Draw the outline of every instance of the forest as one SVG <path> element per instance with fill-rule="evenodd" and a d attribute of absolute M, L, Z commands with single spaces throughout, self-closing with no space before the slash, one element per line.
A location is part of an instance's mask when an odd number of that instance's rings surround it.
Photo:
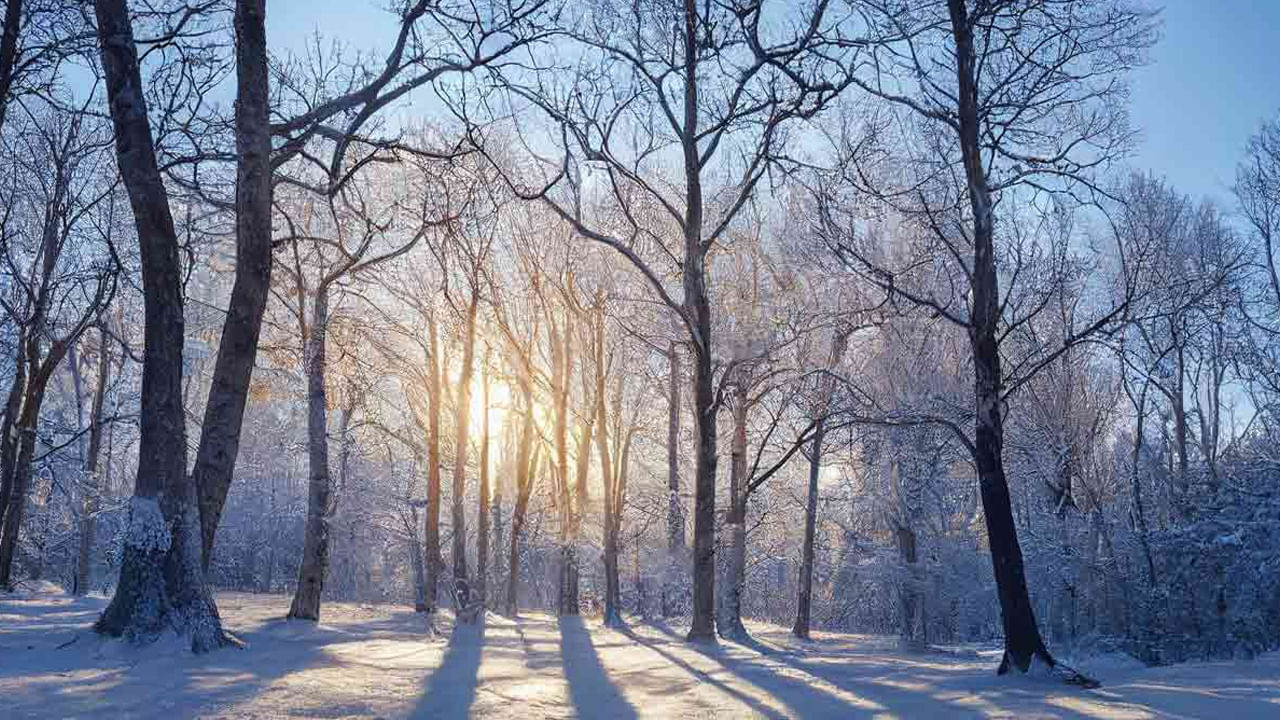
<path fill-rule="evenodd" d="M 6 0 L 0 49 L 0 685 L 17 717 L 106 713 L 111 717 L 497 717 L 510 710 L 488 665 L 524 648 L 526 681 L 537 685 L 539 646 L 557 646 L 565 677 L 546 682 L 528 717 L 823 717 L 1018 714 L 1102 717 L 1068 705 L 1157 673 L 1186 673 L 1185 685 L 1258 675 L 1229 705 L 1162 706 L 1117 689 L 1132 717 L 1266 717 L 1249 694 L 1280 691 L 1280 437 L 1280 114 L 1258 119 L 1224 197 L 1197 197 L 1133 161 L 1144 131 L 1130 117 L 1131 80 L 1162 39 L 1161 8 L 1139 0 L 397 0 L 360 8 L 373 19 L 350 35 L 316 9 L 312 28 L 268 32 L 268 21 L 296 0 Z M 337 658 L 343 641 L 371 677 L 340 701 L 286 689 L 274 707 L 260 697 Z M 915 660 L 985 704 L 966 705 L 944 692 L 899 699 L 859 663 L 906 668 Z M 630 686 L 632 651 L 649 653 L 669 687 Z M 184 672 L 177 705 L 161 710 L 145 684 Z M 371 706 L 379 684 L 404 681 L 404 703 Z M 437 658 L 402 676 L 391 646 Z M 88 662 L 99 682 L 65 690 Z M 243 688 L 211 687 L 214 667 Z"/>

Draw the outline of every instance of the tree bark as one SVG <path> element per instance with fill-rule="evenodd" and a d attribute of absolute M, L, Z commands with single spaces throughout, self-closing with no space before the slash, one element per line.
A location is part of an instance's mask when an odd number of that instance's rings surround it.
<path fill-rule="evenodd" d="M 427 433 L 428 495 L 424 531 L 426 582 L 426 612 L 434 615 L 437 605 L 438 580 L 443 563 L 440 550 L 440 512 L 441 490 L 440 455 L 440 418 L 442 410 L 438 334 L 434 315 L 428 318 L 428 353 L 427 364 L 428 406 Z"/>
<path fill-rule="evenodd" d="M 410 542 L 410 562 L 414 577 L 415 600 L 414 605 L 415 612 L 426 612 L 426 582 L 422 544 L 417 534 L 419 520 L 418 513 L 419 501 L 410 500 L 410 517 L 408 531 Z"/>
<path fill-rule="evenodd" d="M 480 439 L 479 462 L 479 489 L 477 533 L 477 569 L 475 586 L 477 599 L 483 606 L 487 600 L 487 576 L 489 571 L 490 495 L 489 465 L 490 460 L 490 355 L 487 347 L 483 368 L 482 393 L 482 435 Z"/>
<path fill-rule="evenodd" d="M 16 431 L 21 410 L 23 397 L 26 391 L 26 377 L 27 369 L 25 356 L 26 340 L 26 329 L 20 328 L 14 354 L 15 371 L 6 400 L 3 415 L 0 419 L 0 531 L 1 533 L 13 492 L 14 469 L 17 457 L 18 439 Z"/>
<path fill-rule="evenodd" d="M 802 549 L 802 561 L 799 575 L 798 588 L 797 615 L 791 632 L 796 638 L 810 639 L 812 583 L 815 556 L 814 547 L 818 498 L 818 482 L 820 473 L 822 446 L 824 438 L 825 420 L 819 418 L 811 446 L 804 537 Z"/>
<path fill-rule="evenodd" d="M 456 441 L 452 481 L 452 500 L 451 505 L 452 539 L 453 595 L 458 617 L 463 619 L 462 611 L 471 605 L 471 590 L 469 586 L 466 551 L 465 485 L 468 456 L 471 386 L 472 381 L 477 309 L 479 296 L 473 289 L 465 320 L 462 365 L 455 410 Z"/>
<path fill-rule="evenodd" d="M 116 593 L 94 627 L 102 634 L 152 640 L 166 627 L 190 637 L 193 652 L 209 651 L 228 642 L 200 566 L 199 518 L 195 486 L 186 475 L 186 445 L 182 387 L 184 328 L 181 266 L 177 239 L 164 185 L 157 165 L 127 4 L 124 0 L 96 0 L 95 10 L 102 63 L 114 132 L 118 168 L 130 201 L 140 245 L 144 301 L 144 345 L 138 469 Z"/>
<path fill-rule="evenodd" d="M 17 56 L 17 46 L 22 18 L 23 0 L 7 0 L 3 28 L 0 32 L 0 128 L 3 127 L 7 114 L 7 107 L 11 98 L 15 64 Z"/>
<path fill-rule="evenodd" d="M 745 535 L 747 452 L 746 421 L 749 401 L 744 386 L 739 383 L 735 385 L 733 411 L 733 431 L 731 453 L 729 506 L 726 511 L 725 528 L 729 535 L 726 546 L 727 556 L 721 562 L 720 603 L 716 620 L 720 636 L 731 639 L 743 639 L 748 635 L 741 619 L 741 599 L 745 578 L 746 540 Z"/>
<path fill-rule="evenodd" d="M 605 389 L 606 361 L 603 310 L 597 306 L 593 320 L 594 332 L 596 399 L 596 444 L 601 463 L 601 473 L 604 490 L 603 497 L 603 530 L 605 586 L 604 611 L 603 621 L 606 626 L 619 627 L 624 623 L 621 616 L 618 550 L 618 539 L 615 496 L 620 468 L 615 467 L 610 451 Z"/>
<path fill-rule="evenodd" d="M 588 483 L 591 455 L 591 449 L 594 438 L 596 412 L 582 412 L 575 452 L 575 511 L 570 518 L 571 523 L 570 534 L 575 539 L 580 537 L 582 516 L 588 504 Z M 568 578 L 568 593 L 567 604 L 576 615 L 579 611 L 580 599 L 580 563 L 574 551 L 574 563 L 571 567 L 572 572 Z M 593 401 L 589 401 L 591 380 L 585 371 L 580 374 L 582 379 L 584 404 L 594 407 Z"/>
<path fill-rule="evenodd" d="M 17 547 L 18 535 L 24 519 L 27 496 L 30 490 L 32 467 L 37 441 L 36 433 L 40 409 L 44 399 L 46 383 L 34 376 L 28 387 L 16 425 L 17 434 L 17 449 L 11 484 L 11 496 L 4 517 L 3 531 L 0 535 L 0 588 L 12 588 L 12 569 Z"/>
<path fill-rule="evenodd" d="M 270 283 L 272 264 L 272 217 L 271 146 L 269 111 L 269 74 L 265 22 L 266 0 L 236 0 L 235 12 L 237 91 L 235 114 L 237 157 L 236 213 L 236 272 L 211 382 L 193 474 L 199 492 L 202 539 L 202 566 L 208 568 L 217 528 L 233 476 L 242 425 Z"/>
<path fill-rule="evenodd" d="M 536 458 L 531 458 L 534 432 L 533 397 L 531 382 L 526 373 L 522 372 L 520 382 L 525 406 L 516 462 L 517 497 L 514 504 L 511 524 L 508 572 L 506 592 L 506 610 L 510 617 L 518 617 L 519 552 L 525 518 L 533 484 Z"/>
<path fill-rule="evenodd" d="M 329 520 L 332 488 L 328 460 L 326 373 L 326 343 L 328 316 L 328 288 L 322 285 L 316 289 L 305 355 L 308 390 L 308 456 L 309 466 L 308 501 L 303 551 L 295 594 L 287 618 L 319 621 L 321 598 L 329 562 Z"/>
<path fill-rule="evenodd" d="M 669 364 L 668 399 L 667 461 L 668 481 L 667 546 L 668 557 L 664 575 L 661 603 L 662 617 L 670 617 L 675 611 L 675 598 L 678 586 L 677 570 L 685 554 L 685 525 L 682 505 L 680 499 L 679 452 L 680 416 L 680 359 L 678 344 L 673 339 L 669 344 L 667 356 Z"/>
<path fill-rule="evenodd" d="M 578 573 L 573 498 L 569 481 L 570 477 L 568 457 L 568 389 L 572 372 L 572 324 L 567 319 L 562 338 L 557 332 L 554 322 L 550 324 L 550 342 L 552 346 L 552 385 L 555 422 L 554 436 L 559 495 L 561 557 L 558 590 L 557 608 L 560 615 L 578 615 L 578 600 L 576 590 Z"/>
<path fill-rule="evenodd" d="M 917 626 L 921 625 L 919 614 L 922 608 L 916 584 L 917 556 L 917 537 L 913 529 L 907 525 L 901 524 L 895 529 L 900 557 L 907 572 L 899 592 L 901 635 L 903 643 L 910 649 L 921 649 L 924 645 L 924 637 L 916 632 Z"/>
<path fill-rule="evenodd" d="M 976 425 L 975 460 L 1005 636 L 1005 652 L 998 672 L 1002 674 L 1014 668 L 1026 673 L 1034 656 L 1052 668 L 1056 664 L 1041 638 L 1026 585 L 1024 563 L 1013 518 L 1009 491 L 1003 464 L 1003 423 L 1001 362 L 998 341 L 1000 306 L 994 245 L 993 204 L 982 158 L 973 30 L 964 0 L 948 0 L 957 64 L 959 137 L 972 214 L 974 251 L 972 289 L 972 315 L 969 333 L 974 360 Z"/>
<path fill-rule="evenodd" d="M 703 197 L 701 182 L 702 164 L 698 144 L 699 101 L 697 63 L 699 36 L 697 0 L 685 0 L 682 38 L 685 63 L 682 146 L 685 177 L 684 260 L 682 277 L 684 293 L 683 310 L 694 334 L 694 409 L 697 425 L 698 444 L 696 456 L 693 560 L 692 565 L 692 623 L 687 638 L 691 641 L 715 641 L 715 525 L 717 448 L 716 407 L 714 400 L 714 380 L 711 312 L 706 279 L 706 246 L 702 239 Z"/>

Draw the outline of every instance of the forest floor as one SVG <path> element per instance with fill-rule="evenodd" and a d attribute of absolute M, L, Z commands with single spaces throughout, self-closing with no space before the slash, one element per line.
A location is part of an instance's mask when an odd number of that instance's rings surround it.
<path fill-rule="evenodd" d="M 217 597 L 225 624 L 249 645 L 194 657 L 175 640 L 140 648 L 95 637 L 89 627 L 107 600 L 101 597 L 75 598 L 50 591 L 0 597 L 0 714 L 7 718 L 141 717 L 284 718 L 554 718 L 808 718 L 1005 716 L 1083 718 L 1280 718 L 1280 653 L 1250 661 L 1182 665 L 1152 669 L 1099 662 L 1100 690 L 1086 691 L 1045 679 L 995 677 L 993 655 L 979 651 L 903 653 L 892 638 L 820 633 L 810 643 L 792 639 L 784 628 L 751 624 L 754 642 L 701 648 L 682 643 L 682 628 L 636 622 L 626 632 L 603 628 L 599 623 L 528 613 L 516 621 L 491 614 L 483 627 L 449 627 L 436 639 L 425 638 L 422 618 L 403 606 L 327 603 L 319 625 L 284 621 L 288 597 L 224 592 Z"/>

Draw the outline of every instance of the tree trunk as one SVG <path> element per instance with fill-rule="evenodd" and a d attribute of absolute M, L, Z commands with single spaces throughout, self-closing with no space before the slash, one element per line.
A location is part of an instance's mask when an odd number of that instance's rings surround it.
<path fill-rule="evenodd" d="M 419 521 L 418 512 L 419 503 L 410 499 L 410 519 L 408 531 L 410 542 L 410 562 L 414 577 L 415 600 L 414 604 L 415 612 L 424 612 L 426 608 L 426 581 L 422 545 L 417 534 Z"/>
<path fill-rule="evenodd" d="M 711 312 L 706 276 L 706 245 L 702 239 L 703 197 L 701 182 L 701 157 L 698 145 L 698 47 L 700 32 L 696 0 L 685 0 L 682 38 L 685 63 L 682 146 L 685 178 L 684 258 L 682 278 L 684 292 L 683 313 L 690 326 L 694 349 L 694 405 L 698 439 L 695 474 L 694 538 L 692 570 L 692 623 L 687 640 L 713 642 L 715 638 L 715 546 L 717 439 Z"/>
<path fill-rule="evenodd" d="M 120 175 L 130 200 L 140 245 L 144 303 L 144 346 L 138 468 L 116 593 L 94 627 L 101 633 L 139 640 L 154 639 L 166 627 L 190 637 L 193 651 L 211 650 L 228 642 L 200 567 L 200 530 L 195 486 L 186 475 L 185 419 L 182 398 L 184 326 L 180 260 L 177 239 L 164 185 L 157 165 L 126 0 L 96 0 L 95 13 Z"/>
<path fill-rule="evenodd" d="M 741 617 L 741 598 L 745 580 L 746 540 L 745 535 L 747 451 L 746 425 L 748 404 L 745 388 L 740 384 L 736 384 L 734 392 L 733 417 L 733 431 L 731 453 L 729 505 L 726 512 L 725 529 L 729 534 L 725 547 L 728 555 L 721 561 L 720 603 L 716 620 L 720 636 L 729 639 L 744 639 L 747 633 Z"/>
<path fill-rule="evenodd" d="M 462 365 L 456 402 L 455 425 L 456 437 L 452 484 L 451 520 L 452 524 L 452 537 L 453 597 L 459 618 L 464 618 L 463 609 L 469 607 L 472 602 L 469 584 L 466 551 L 465 486 L 468 455 L 471 389 L 478 301 L 478 294 L 473 290 L 465 321 Z"/>
<path fill-rule="evenodd" d="M 475 585 L 477 599 L 484 606 L 487 598 L 487 577 L 489 570 L 489 551 L 490 515 L 489 499 L 490 491 L 489 483 L 490 425 L 490 354 L 486 347 L 483 370 L 482 393 L 482 435 L 480 439 L 479 464 L 479 489 L 477 533 L 477 569 Z"/>
<path fill-rule="evenodd" d="M 601 464 L 601 472 L 603 487 L 603 532 L 605 584 L 604 613 L 603 621 L 606 626 L 618 627 L 624 624 L 621 615 L 618 552 L 618 538 L 615 499 L 619 468 L 615 466 L 609 448 L 608 418 L 606 410 L 605 383 L 606 365 L 603 311 L 598 306 L 594 318 L 595 381 L 596 407 L 596 442 Z"/>
<path fill-rule="evenodd" d="M 17 458 L 18 440 L 17 434 L 18 418 L 21 412 L 22 400 L 26 391 L 25 328 L 20 328 L 14 354 L 15 370 L 0 423 L 0 533 L 4 522 L 13 493 L 14 470 Z"/>
<path fill-rule="evenodd" d="M 427 439 L 428 493 L 424 531 L 426 583 L 426 612 L 433 615 L 437 606 L 438 578 L 443 564 L 440 549 L 440 512 L 441 490 L 440 455 L 440 418 L 442 411 L 438 332 L 434 316 L 428 318 L 428 365 L 427 369 L 428 399 L 428 435 Z"/>
<path fill-rule="evenodd" d="M 553 374 L 552 382 L 553 388 L 555 425 L 554 436 L 559 495 L 561 559 L 558 586 L 557 610 L 560 615 L 578 615 L 577 585 L 578 563 L 576 551 L 577 539 L 574 533 L 576 526 L 568 458 L 568 391 L 572 370 L 572 324 L 567 319 L 562 338 L 558 337 L 554 323 L 551 324 L 551 335 Z"/>
<path fill-rule="evenodd" d="M 12 568 L 16 552 L 18 537 L 24 518 L 27 499 L 31 483 L 32 467 L 37 441 L 36 430 L 45 389 L 45 383 L 33 377 L 28 388 L 16 426 L 18 434 L 16 460 L 13 470 L 10 501 L 4 517 L 3 531 L 0 535 L 0 588 L 12 589 L 13 585 Z"/>
<path fill-rule="evenodd" d="M 82 595 L 88 592 L 92 579 L 92 552 L 96 536 L 96 516 L 99 510 L 100 498 L 103 487 L 99 479 L 99 462 L 103 433 L 103 406 L 110 375 L 111 359 L 109 349 L 109 339 L 106 329 L 101 328 L 98 364 L 98 376 L 90 411 L 90 424 L 83 485 L 83 498 L 78 549 L 75 588 L 76 594 Z"/>
<path fill-rule="evenodd" d="M 533 483 L 536 459 L 531 459 L 534 429 L 534 418 L 533 409 L 534 399 L 531 381 L 526 372 L 522 371 L 520 381 L 525 406 L 516 462 L 516 475 L 517 495 L 512 514 L 506 596 L 506 609 L 509 616 L 514 617 L 518 616 L 518 598 L 519 556 L 521 536 Z"/>
<path fill-rule="evenodd" d="M 678 344 L 673 339 L 669 344 L 667 357 L 669 362 L 668 399 L 667 461 L 668 481 L 667 546 L 668 559 L 664 574 L 661 602 L 661 611 L 664 618 L 674 614 L 679 584 L 677 573 L 685 554 L 685 527 L 683 510 L 680 497 L 679 454 L 680 414 L 680 359 Z"/>
<path fill-rule="evenodd" d="M 326 344 L 328 313 L 328 288 L 322 285 L 316 289 L 309 335 L 306 340 L 306 373 L 308 384 L 308 502 L 303 551 L 295 594 L 287 618 L 319 621 L 321 598 L 329 562 L 329 520 L 332 488 L 328 460 L 326 373 Z"/>
<path fill-rule="evenodd" d="M 974 454 L 1005 635 L 1005 652 L 998 672 L 1002 674 L 1013 668 L 1026 672 L 1035 656 L 1051 667 L 1056 663 L 1045 646 L 1036 623 L 1026 583 L 1023 558 L 1017 536 L 1003 462 L 1002 378 L 998 336 L 1000 306 L 994 245 L 993 206 L 982 157 L 973 35 L 965 0 L 947 0 L 956 50 L 958 89 L 958 119 L 959 137 L 973 218 L 972 314 L 969 336 L 974 358 L 975 380 L 976 441 Z"/>
<path fill-rule="evenodd" d="M 3 22 L 3 29 L 0 33 L 0 128 L 2 128 L 7 115 L 7 107 L 11 98 L 14 69 L 17 53 L 17 46 L 22 18 L 23 0 L 8 0 L 6 4 L 6 10 Z"/>
<path fill-rule="evenodd" d="M 500 563 L 506 539 L 501 488 L 500 484 L 496 486 L 491 510 L 493 520 L 492 524 L 493 530 L 493 567 L 495 587 L 505 587 L 505 582 L 503 577 Z M 497 609 L 497 592 L 490 605 L 491 609 Z"/>
<path fill-rule="evenodd" d="M 922 649 L 925 643 L 920 615 L 922 609 L 918 589 L 917 568 L 917 535 L 911 527 L 901 524 L 895 529 L 900 557 L 906 571 L 900 590 L 899 600 L 901 631 L 901 638 L 905 646 L 911 649 Z M 922 632 L 917 633 L 918 626 Z"/>
<path fill-rule="evenodd" d="M 1154 588 L 1156 581 L 1156 573 L 1149 541 L 1149 534 L 1141 487 L 1140 465 L 1144 434 L 1146 396 L 1148 385 L 1144 384 L 1137 403 L 1133 446 L 1131 456 L 1131 489 L 1134 506 L 1134 517 L 1140 543 L 1144 554 L 1147 584 L 1149 588 Z"/>
<path fill-rule="evenodd" d="M 272 221 L 271 142 L 269 115 L 269 74 L 265 22 L 266 0 L 236 0 L 235 12 L 237 91 L 235 114 L 237 158 L 236 213 L 236 271 L 211 382 L 193 474 L 199 492 L 202 539 L 202 565 L 207 571 L 221 514 L 233 477 L 243 420 L 270 283 L 272 264 Z"/>
<path fill-rule="evenodd" d="M 797 614 L 792 630 L 794 637 L 809 640 L 810 634 L 812 583 L 814 564 L 814 545 L 818 497 L 818 482 L 820 473 L 822 445 L 824 438 L 825 420 L 819 419 L 815 429 L 811 447 L 804 535 L 801 565 L 798 584 Z"/>

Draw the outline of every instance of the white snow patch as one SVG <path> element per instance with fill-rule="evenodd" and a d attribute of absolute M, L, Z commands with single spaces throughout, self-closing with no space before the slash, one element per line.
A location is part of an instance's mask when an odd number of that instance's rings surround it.
<path fill-rule="evenodd" d="M 490 614 L 484 627 L 463 626 L 455 631 L 448 611 L 437 613 L 443 636 L 425 637 L 421 615 L 406 607 L 325 603 L 320 624 L 284 620 L 289 597 L 223 593 L 217 597 L 226 627 L 248 641 L 248 648 L 193 655 L 169 633 L 156 644 L 140 647 L 98 640 L 89 628 L 106 601 L 52 594 L 0 598 L 0 690 L 6 718 L 87 717 L 187 717 L 236 718 L 287 717 L 480 718 L 741 718 L 978 717 L 1163 718 L 1272 718 L 1280 706 L 1280 654 L 1251 661 L 1103 670 L 1082 661 L 1080 669 L 1097 672 L 1105 687 L 1090 692 L 1050 679 L 1024 677 L 1016 682 L 994 675 L 997 660 L 971 653 L 908 653 L 897 650 L 896 638 L 815 632 L 812 642 L 795 641 L 784 628 L 747 623 L 755 641 L 696 648 L 682 641 L 685 627 L 634 624 L 625 632 L 604 628 L 597 622 L 530 613 L 516 620 Z"/>

